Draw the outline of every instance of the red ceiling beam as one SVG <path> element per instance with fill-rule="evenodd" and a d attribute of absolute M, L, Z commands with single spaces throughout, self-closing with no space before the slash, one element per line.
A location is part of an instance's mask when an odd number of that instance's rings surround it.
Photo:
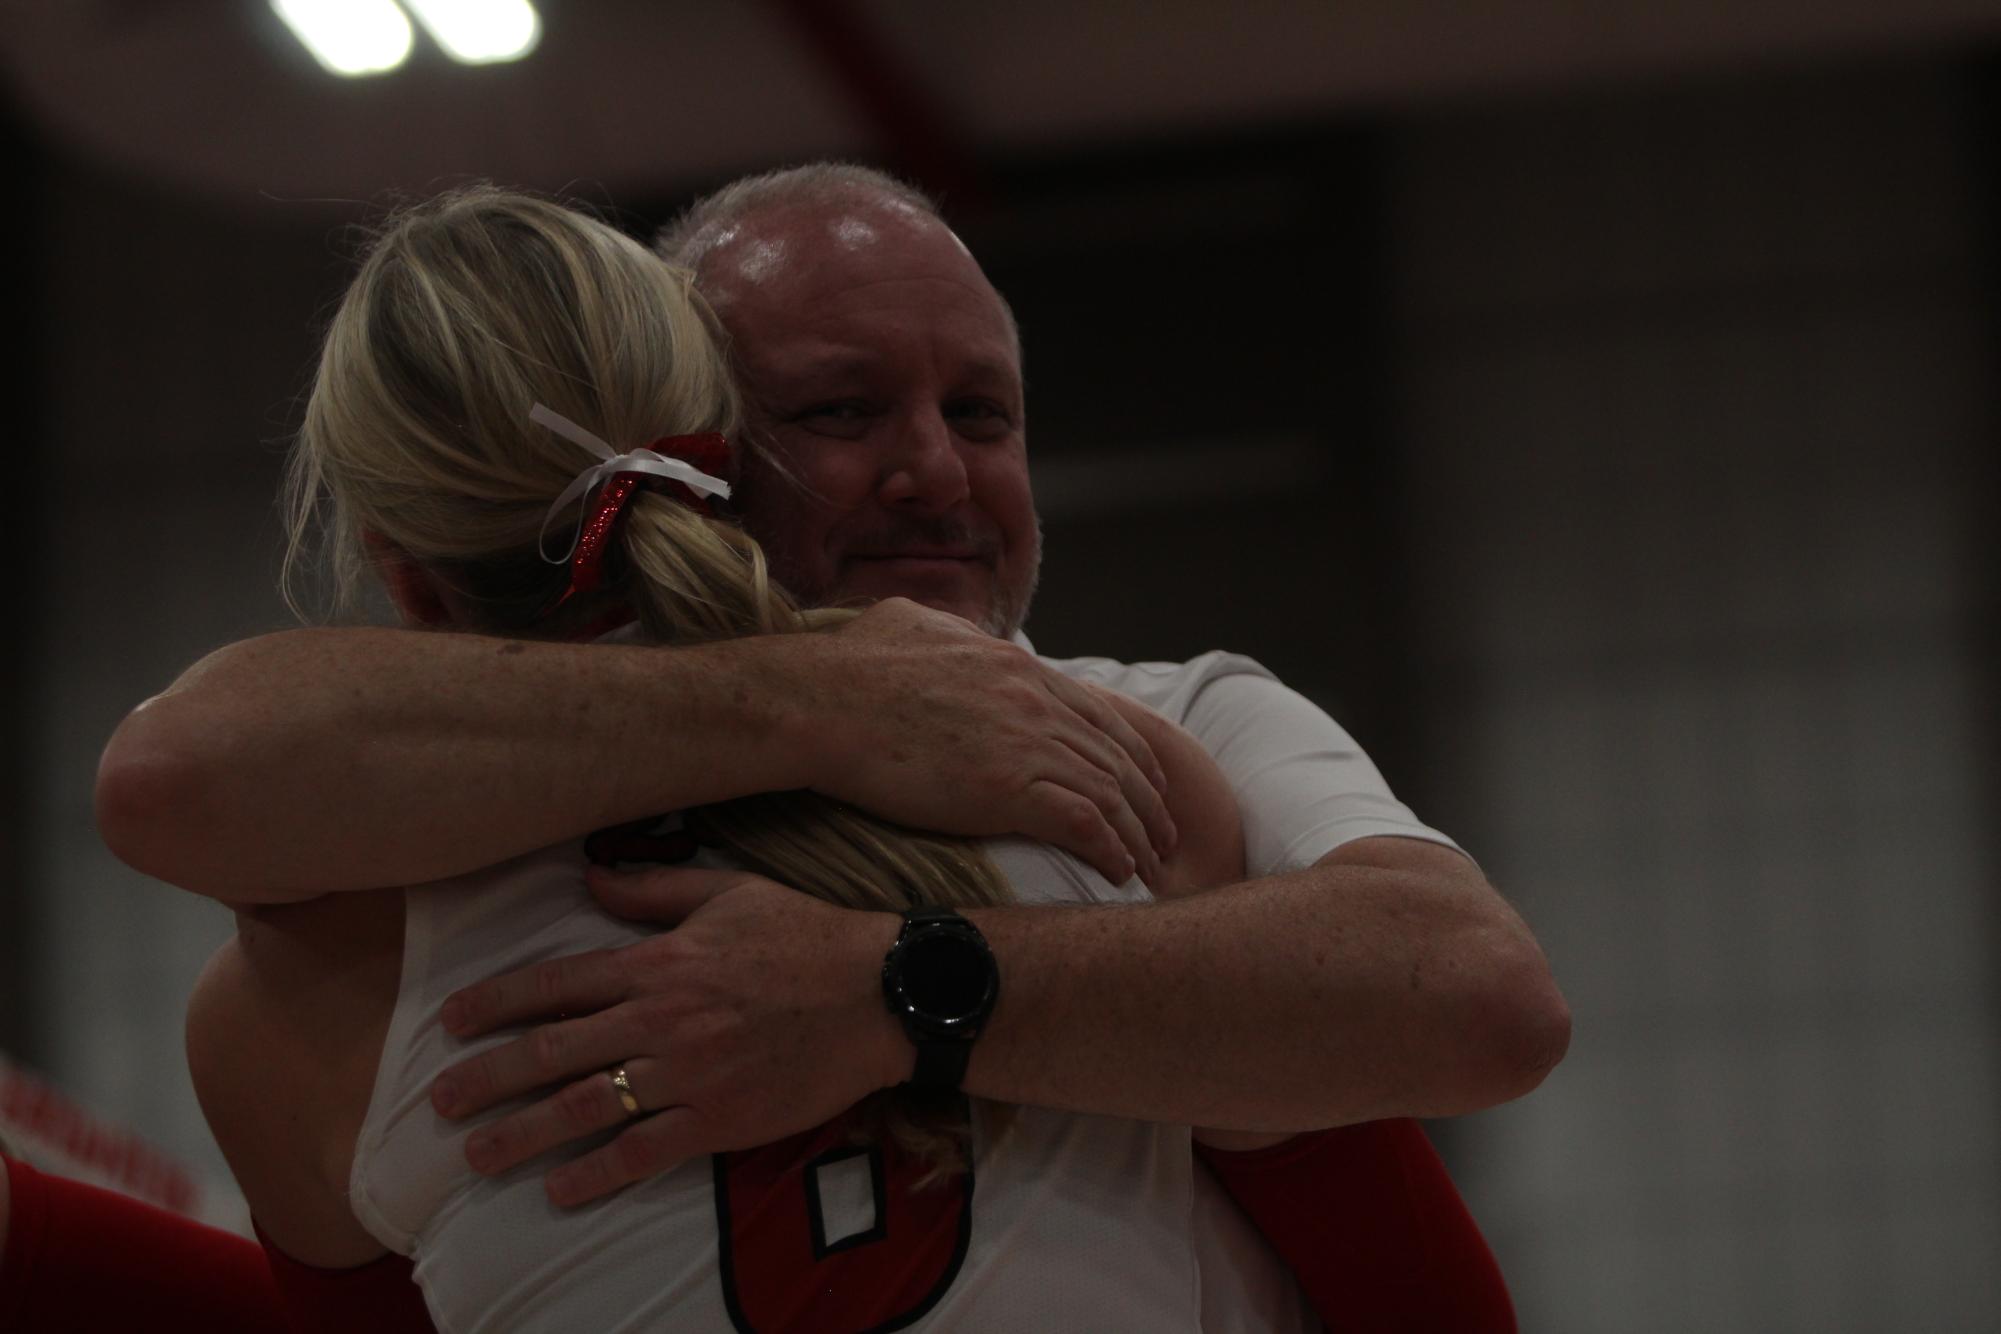
<path fill-rule="evenodd" d="M 900 61 L 882 36 L 849 0 L 770 0 L 877 134 L 894 169 L 946 202 L 957 217 L 980 208 L 988 198 L 970 136 L 953 110 Z"/>

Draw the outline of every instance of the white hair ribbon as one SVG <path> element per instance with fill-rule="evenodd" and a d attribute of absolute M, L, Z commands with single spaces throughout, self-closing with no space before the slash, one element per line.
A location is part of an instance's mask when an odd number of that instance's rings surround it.
<path fill-rule="evenodd" d="M 703 472 L 683 460 L 663 455 L 643 446 L 621 455 L 597 436 L 538 402 L 529 413 L 530 420 L 589 450 L 602 461 L 587 468 L 559 495 L 546 515 L 538 539 L 538 553 L 550 564 L 563 564 L 570 559 L 578 543 L 586 516 L 581 511 L 569 546 L 561 556 L 551 556 L 546 549 L 547 528 L 571 501 L 588 493 L 618 474 L 636 472 L 657 476 L 683 484 L 700 495 L 728 498 L 732 492 L 728 483 Z"/>

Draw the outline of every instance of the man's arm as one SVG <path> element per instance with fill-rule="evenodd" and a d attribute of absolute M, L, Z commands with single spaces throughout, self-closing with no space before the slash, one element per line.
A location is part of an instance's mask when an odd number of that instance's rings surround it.
<path fill-rule="evenodd" d="M 1447 1117 L 1483 1109 L 1526 1094 L 1558 1063 L 1568 1046 L 1569 1012 L 1528 929 L 1464 856 L 1412 838 L 1369 838 L 1339 847 L 1312 867 L 1149 908 L 1037 913 L 1015 909 L 970 911 L 1000 961 L 1005 989 L 989 1029 L 974 1048 L 967 1090 L 986 1097 L 1250 1131 L 1302 1131 L 1396 1116 Z"/>
<path fill-rule="evenodd" d="M 971 909 L 1000 962 L 1001 999 L 967 1069 L 966 1090 L 995 1100 L 1228 1129 L 1285 1133 L 1402 1115 L 1454 1115 L 1502 1103 L 1535 1088 L 1568 1046 L 1569 1013 L 1527 928 L 1462 855 L 1418 840 L 1372 837 L 1338 848 L 1313 867 L 1167 903 L 1141 906 Z M 894 915 L 837 909 L 757 877 L 725 872 L 658 870 L 618 876 L 594 869 L 593 889 L 617 911 L 680 925 L 638 944 L 533 966 L 469 989 L 446 1008 L 446 1024 L 463 1037 L 562 1013 L 580 1015 L 476 1056 L 448 1073 L 433 1094 L 440 1111 L 457 1116 L 569 1079 L 569 1088 L 495 1126 L 482 1171 L 621 1119 L 602 1071 L 643 1056 L 678 1075 L 661 1112 L 550 1177 L 553 1198 L 577 1204 L 697 1154 L 779 1139 L 910 1075 L 914 1053 L 880 998 L 879 965 L 900 924 Z"/>
<path fill-rule="evenodd" d="M 307 630 L 270 635 L 220 650 L 127 718 L 109 743 L 98 774 L 97 815 L 108 846 L 146 874 L 228 901 L 272 902 L 445 878 L 608 825 L 749 793 L 810 787 L 908 825 L 971 835 L 1020 833 L 1066 847 L 1115 880 L 1157 869 L 1156 849 L 1172 844 L 1159 767 L 1146 743 L 1098 697 L 956 618 L 891 599 L 832 634 L 772 636 L 677 649 L 549 643 L 400 630 Z"/>

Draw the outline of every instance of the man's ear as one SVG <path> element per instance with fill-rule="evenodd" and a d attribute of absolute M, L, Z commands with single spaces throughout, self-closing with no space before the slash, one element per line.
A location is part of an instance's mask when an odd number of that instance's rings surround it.
<path fill-rule="evenodd" d="M 363 542 L 391 599 L 406 623 L 434 628 L 449 625 L 453 619 L 438 582 L 405 551 L 377 533 L 363 533 Z"/>

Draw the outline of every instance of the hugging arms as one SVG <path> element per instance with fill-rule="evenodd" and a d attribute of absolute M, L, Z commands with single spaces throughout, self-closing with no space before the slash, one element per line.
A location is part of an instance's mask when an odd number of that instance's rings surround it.
<path fill-rule="evenodd" d="M 709 651 L 544 644 L 391 631 L 300 631 L 226 649 L 129 719 L 106 755 L 99 800 L 111 845 L 141 868 L 226 899 L 278 898 L 435 879 L 588 830 L 713 797 L 744 749 L 719 736 L 697 760 L 699 731 L 756 707 L 792 711 L 794 701 L 671 676 L 664 662 Z M 1454 1115 L 1502 1102 L 1531 1088 L 1563 1050 L 1540 955 L 1521 923 L 1459 853 L 1410 838 L 1369 837 L 1344 843 L 1308 866 L 1147 909 L 986 909 L 979 916 L 1009 983 L 1009 1001 L 975 1049 L 966 1087 L 996 1099 L 1250 1131 L 1291 1132 L 1399 1115 Z M 828 754 L 832 781 L 876 790 L 888 816 L 983 834 L 1033 799 L 1006 749 L 959 739 L 1014 730 L 1046 671 L 1018 649 L 907 604 L 889 604 L 830 636 L 724 645 L 731 650 L 852 655 L 854 679 L 836 687 L 827 668 L 801 717 L 843 741 L 806 743 L 795 755 Z M 837 918 L 830 935 L 814 906 L 760 889 L 738 914 L 727 894 L 704 911 L 755 932 L 800 967 L 879 929 Z M 873 1079 L 882 1068 L 884 1024 L 857 1022 L 853 992 L 813 1008 L 816 1046 L 847 1056 L 848 1078 Z M 791 1004 L 733 997 L 752 1033 L 792 1031 Z M 374 831 L 358 868 L 333 845 L 361 826 Z M 874 700 L 845 715 L 820 702 L 841 688 Z M 749 1082 L 726 1094 L 734 1107 L 763 1104 L 772 1091 Z M 785 722 L 757 719 L 738 735 L 781 735 Z M 525 1073 L 544 1084 L 578 1073 L 548 1064 Z M 742 942 L 716 935 L 718 967 Z M 912 709 L 938 707 L 931 736 Z M 1070 750 L 1070 743 L 1029 736 L 1023 743 Z M 1068 843 L 1090 853 L 1098 830 Z M 843 639 L 889 641 L 853 652 Z"/>

